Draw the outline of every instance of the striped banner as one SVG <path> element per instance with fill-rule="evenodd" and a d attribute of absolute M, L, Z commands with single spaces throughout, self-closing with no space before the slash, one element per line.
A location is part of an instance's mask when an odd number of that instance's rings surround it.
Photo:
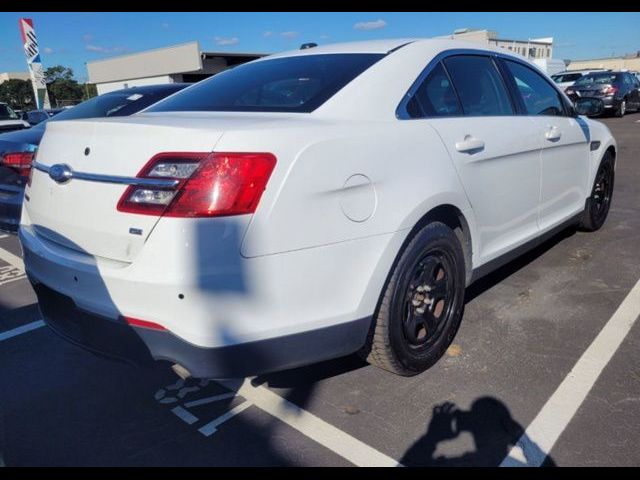
<path fill-rule="evenodd" d="M 37 109 L 46 108 L 51 108 L 45 80 L 43 66 L 40 58 L 38 42 L 36 37 L 32 19 L 22 18 L 19 21 L 20 30 L 24 49 L 28 64 L 35 95 Z"/>

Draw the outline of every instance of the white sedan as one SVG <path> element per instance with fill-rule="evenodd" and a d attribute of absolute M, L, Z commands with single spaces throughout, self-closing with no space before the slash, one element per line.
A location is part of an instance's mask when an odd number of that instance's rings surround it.
<path fill-rule="evenodd" d="M 188 88 L 129 118 L 50 122 L 40 146 L 25 196 L 20 233 L 26 270 L 38 296 L 44 319 L 57 332 L 82 346 L 131 360 L 167 359 L 195 377 L 235 377 L 288 368 L 358 352 L 370 362 L 401 375 L 415 375 L 435 363 L 453 339 L 463 316 L 465 286 L 569 224 L 596 231 L 607 217 L 613 191 L 616 144 L 605 125 L 578 115 L 552 80 L 531 63 L 504 50 L 451 40 L 380 40 L 330 45 L 269 56 L 234 68 Z"/>

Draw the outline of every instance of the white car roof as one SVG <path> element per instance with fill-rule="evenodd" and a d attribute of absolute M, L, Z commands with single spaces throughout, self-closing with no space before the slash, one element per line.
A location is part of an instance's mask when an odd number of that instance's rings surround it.
<path fill-rule="evenodd" d="M 281 57 L 299 56 L 321 54 L 348 53 L 376 53 L 385 54 L 393 50 L 408 44 L 416 44 L 427 45 L 436 49 L 443 50 L 459 48 L 494 51 L 524 59 L 524 57 L 506 49 L 476 42 L 471 42 L 459 40 L 436 38 L 400 38 L 396 39 L 385 39 L 365 41 L 336 43 L 324 45 L 320 45 L 310 48 L 286 51 L 267 56 L 257 60 L 258 61 Z"/>
<path fill-rule="evenodd" d="M 405 39 L 386 39 L 366 41 L 350 42 L 336 43 L 316 46 L 311 48 L 292 50 L 277 53 L 264 58 L 271 58 L 284 57 L 313 54 L 354 53 L 386 53 L 393 49 L 418 40 L 414 38 L 407 38 Z"/>

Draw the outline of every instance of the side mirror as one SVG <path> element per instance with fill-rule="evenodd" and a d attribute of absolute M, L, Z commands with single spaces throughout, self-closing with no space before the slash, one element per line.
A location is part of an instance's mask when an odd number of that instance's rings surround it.
<path fill-rule="evenodd" d="M 601 99 L 593 98 L 581 98 L 576 100 L 574 104 L 574 108 L 579 115 L 594 116 L 600 115 L 604 110 L 604 104 Z"/>

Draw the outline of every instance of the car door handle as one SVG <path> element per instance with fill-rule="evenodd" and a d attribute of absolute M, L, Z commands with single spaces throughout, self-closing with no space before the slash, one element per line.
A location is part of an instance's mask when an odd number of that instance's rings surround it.
<path fill-rule="evenodd" d="M 462 141 L 456 142 L 455 146 L 457 151 L 464 153 L 474 153 L 480 151 L 484 149 L 485 145 L 484 141 L 476 138 L 470 135 L 466 135 Z"/>
<path fill-rule="evenodd" d="M 560 131 L 557 127 L 553 126 L 549 127 L 545 134 L 545 138 L 549 141 L 558 141 L 561 137 L 561 133 Z"/>

